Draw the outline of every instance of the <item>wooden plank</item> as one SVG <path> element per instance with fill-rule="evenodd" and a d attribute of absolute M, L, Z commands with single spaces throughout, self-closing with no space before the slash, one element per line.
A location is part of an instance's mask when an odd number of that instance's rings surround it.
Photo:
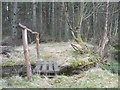
<path fill-rule="evenodd" d="M 53 67 L 52 63 L 49 63 L 49 72 L 53 72 L 54 70 L 53 71 Z"/>
<path fill-rule="evenodd" d="M 46 72 L 49 72 L 50 67 L 49 63 L 50 65 L 50 61 L 46 61 L 45 65 L 46 63 L 46 69 L 47 67 Z"/>
<path fill-rule="evenodd" d="M 39 74 L 41 77 L 43 76 L 50 77 L 56 77 L 57 71 L 59 71 L 59 69 L 57 64 L 58 63 L 52 60 L 47 60 L 49 61 L 39 61 L 36 67 L 37 67 L 36 70 L 37 68 L 36 73 L 40 73 Z"/>
<path fill-rule="evenodd" d="M 54 62 L 54 71 L 59 71 L 59 70 L 58 66 L 56 62 Z"/>
<path fill-rule="evenodd" d="M 40 72 L 41 70 L 42 72 L 43 64 L 38 65 L 40 66 L 39 68 Z"/>
<path fill-rule="evenodd" d="M 46 62 L 43 63 L 42 72 L 44 72 L 48 69 L 47 68 Z"/>
<path fill-rule="evenodd" d="M 37 72 L 40 72 L 38 73 L 42 72 L 42 66 L 44 65 L 40 64 L 38 67 Z"/>

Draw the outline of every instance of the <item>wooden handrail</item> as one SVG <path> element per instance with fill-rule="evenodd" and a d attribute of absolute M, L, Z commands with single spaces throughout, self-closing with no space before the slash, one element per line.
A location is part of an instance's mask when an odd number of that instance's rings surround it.
<path fill-rule="evenodd" d="M 38 32 L 34 32 L 30 29 L 23 25 L 19 23 L 18 26 L 22 29 L 22 33 L 23 45 L 24 54 L 25 58 L 25 62 L 27 67 L 26 66 L 27 72 L 28 81 L 29 80 L 33 79 L 31 77 L 32 75 L 31 70 L 31 66 L 29 56 L 29 52 L 28 48 L 29 50 L 28 45 L 27 32 L 28 31 L 32 33 L 32 34 L 36 34 L 36 47 L 37 57 L 39 60 L 39 33 Z"/>
<path fill-rule="evenodd" d="M 38 32 L 34 32 L 30 29 L 20 23 L 17 25 L 21 28 L 23 29 L 21 30 L 26 30 L 32 33 L 32 34 L 36 34 L 36 46 L 37 58 L 39 59 L 40 56 L 39 51 L 39 33 Z"/>
<path fill-rule="evenodd" d="M 40 34 L 38 32 L 34 32 L 30 29 L 20 23 L 17 25 L 21 28 L 23 29 L 21 30 L 25 30 L 25 29 L 33 34 Z"/>

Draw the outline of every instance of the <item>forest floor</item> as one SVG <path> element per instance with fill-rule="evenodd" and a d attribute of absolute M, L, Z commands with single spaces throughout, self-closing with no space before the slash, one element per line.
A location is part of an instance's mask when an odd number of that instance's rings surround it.
<path fill-rule="evenodd" d="M 119 74 L 114 74 L 111 72 L 107 70 L 104 70 L 99 67 L 95 67 L 88 70 L 89 71 L 84 71 L 83 73 L 70 76 L 63 75 L 59 75 L 56 77 L 51 79 L 49 78 L 42 78 L 36 75 L 33 75 L 32 80 L 31 82 L 28 81 L 26 77 L 24 77 L 24 78 L 18 75 L 10 77 L 8 77 L 0 78 L 0 88 L 10 88 L 8 87 L 17 88 L 118 88 L 118 78 L 120 78 L 118 75 Z M 40 58 L 44 60 L 53 60 L 57 61 L 57 63 L 61 66 L 63 66 L 70 65 L 72 61 L 73 61 L 77 58 L 74 57 L 73 51 L 74 51 L 70 44 L 71 44 L 71 42 L 61 42 L 59 43 L 44 43 L 40 44 Z M 3 58 L 3 64 L 1 65 L 9 65 L 9 63 L 12 64 L 16 65 L 20 64 L 24 64 L 24 54 L 22 46 L 18 46 L 20 47 L 16 47 L 14 52 L 12 53 L 10 58 Z M 30 46 L 29 44 L 30 56 L 31 63 L 36 63 L 37 59 L 36 55 L 36 51 L 35 44 L 31 44 Z"/>

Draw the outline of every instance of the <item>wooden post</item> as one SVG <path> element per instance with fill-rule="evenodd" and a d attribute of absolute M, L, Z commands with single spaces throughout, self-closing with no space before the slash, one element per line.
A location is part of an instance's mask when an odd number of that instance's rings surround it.
<path fill-rule="evenodd" d="M 27 29 L 23 29 L 22 32 L 23 46 L 25 59 L 26 67 L 27 72 L 27 76 L 28 80 L 31 80 L 32 73 L 31 70 L 31 66 L 29 56 L 28 44 L 27 33 Z"/>
<path fill-rule="evenodd" d="M 36 34 L 36 46 L 37 58 L 39 59 L 40 54 L 39 53 L 39 34 Z"/>

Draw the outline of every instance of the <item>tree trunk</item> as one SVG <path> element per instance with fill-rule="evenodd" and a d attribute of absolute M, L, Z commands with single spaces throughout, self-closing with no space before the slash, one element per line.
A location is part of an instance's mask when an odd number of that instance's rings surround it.
<path fill-rule="evenodd" d="M 101 44 L 100 56 L 103 56 L 104 52 L 105 45 L 108 43 L 108 38 L 107 34 L 108 28 L 108 10 L 109 4 L 109 0 L 107 1 L 106 10 L 106 17 L 105 21 L 106 19 L 105 26 L 104 30 L 105 28 L 103 38 Z"/>
<path fill-rule="evenodd" d="M 52 2 L 52 12 L 51 21 L 52 21 L 51 25 L 52 23 L 51 27 L 52 31 L 51 29 L 51 34 L 53 41 L 55 41 L 54 37 L 55 39 L 55 15 L 54 17 L 55 11 L 55 4 L 56 3 Z"/>
<path fill-rule="evenodd" d="M 15 39 L 16 39 L 17 35 L 17 27 L 16 29 L 17 26 L 17 22 L 16 24 L 17 18 L 17 9 L 18 3 L 16 2 L 14 2 L 13 7 L 13 17 L 12 21 L 13 27 L 12 25 L 13 29 L 12 27 L 13 31 L 12 29 L 12 38 Z"/>
<path fill-rule="evenodd" d="M 0 26 L 0 30 L 1 28 L 0 33 L 0 45 L 1 47 L 2 37 L 2 16 L 1 18 L 2 14 L 3 13 L 0 13 L 0 24 L 1 22 Z M 0 12 L 3 12 L 2 11 L 2 2 L 0 2 Z M 1 61 L 0 63 L 2 63 L 2 57 L 0 57 Z M 1 71 L 1 67 L 0 69 Z M 1 74 L 0 73 L 0 75 L 1 75 Z"/>
<path fill-rule="evenodd" d="M 36 2 L 33 2 L 33 30 L 36 31 L 37 30 L 36 25 L 37 25 L 36 22 Z"/>
<path fill-rule="evenodd" d="M 118 23 L 118 35 L 120 35 L 120 21 Z M 119 11 L 118 20 L 120 20 L 120 12 Z M 118 40 L 118 45 L 120 45 L 120 37 Z M 118 6 L 120 10 L 120 2 L 118 2 Z M 120 61 L 120 54 L 118 58 Z"/>
<path fill-rule="evenodd" d="M 67 14 L 69 13 L 65 12 L 65 16 L 67 16 L 64 18 L 68 19 L 65 21 L 65 35 L 64 39 L 66 42 L 69 38 L 69 27 L 71 29 L 69 25 L 70 25 L 69 22 L 70 21 L 66 21 L 69 20 L 68 17 L 69 15 Z M 68 9 L 68 3 L 63 3 L 63 8 L 64 6 L 67 12 L 69 10 Z"/>
<path fill-rule="evenodd" d="M 60 27 L 58 33 L 59 31 L 59 41 L 63 40 L 62 39 L 62 33 L 63 25 L 62 27 L 63 19 L 63 12 L 62 14 L 63 10 L 63 3 L 64 2 L 60 3 L 60 13 L 59 11 L 60 16 L 59 21 Z"/>
<path fill-rule="evenodd" d="M 43 28 L 42 23 L 43 25 L 42 18 L 42 2 L 40 2 L 40 24 L 41 28 L 40 26 L 40 31 L 42 31 L 42 26 Z"/>
<path fill-rule="evenodd" d="M 36 34 L 36 46 L 37 58 L 39 59 L 40 56 L 39 51 L 39 34 Z"/>

